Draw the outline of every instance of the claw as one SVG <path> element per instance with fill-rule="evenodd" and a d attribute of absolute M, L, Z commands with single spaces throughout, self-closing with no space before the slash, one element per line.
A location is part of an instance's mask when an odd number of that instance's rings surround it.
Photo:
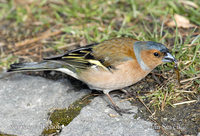
<path fill-rule="evenodd" d="M 112 109 L 113 109 L 121 116 L 124 114 L 132 114 L 136 112 L 129 111 L 132 109 L 122 109 L 117 106 L 113 105 L 107 105 Z"/>
<path fill-rule="evenodd" d="M 121 117 L 123 113 L 126 114 L 130 114 L 135 113 L 130 111 L 132 109 L 122 109 L 117 106 L 115 102 L 114 102 L 109 94 L 109 90 L 104 90 L 104 94 L 106 94 L 112 104 L 113 105 L 109 105 L 109 107 L 113 109 L 114 109 Z"/>

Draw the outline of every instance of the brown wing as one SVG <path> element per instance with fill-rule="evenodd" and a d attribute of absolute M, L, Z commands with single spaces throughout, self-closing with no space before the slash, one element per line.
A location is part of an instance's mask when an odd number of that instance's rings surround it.
<path fill-rule="evenodd" d="M 118 38 L 114 39 L 108 40 L 98 44 L 98 43 L 85 46 L 68 52 L 62 55 L 54 57 L 46 58 L 43 59 L 46 60 L 55 60 L 62 61 L 74 67 L 75 68 L 81 69 L 85 69 L 89 67 L 94 65 L 109 70 L 114 68 L 116 64 L 122 61 L 124 61 L 135 58 L 135 56 L 133 52 L 133 45 L 135 41 L 134 39 L 128 38 Z"/>
<path fill-rule="evenodd" d="M 133 45 L 136 40 L 135 40 L 131 38 L 117 38 L 113 39 L 105 41 L 98 45 L 94 47 L 93 48 L 93 56 L 95 56 L 95 58 L 102 60 L 104 65 L 107 66 L 114 66 L 120 62 L 132 59 L 135 59 L 135 56 L 133 50 Z"/>

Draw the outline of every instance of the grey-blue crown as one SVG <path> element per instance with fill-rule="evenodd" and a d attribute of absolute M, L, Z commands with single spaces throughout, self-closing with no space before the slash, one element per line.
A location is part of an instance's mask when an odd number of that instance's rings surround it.
<path fill-rule="evenodd" d="M 160 51 L 161 52 L 165 52 L 165 53 L 170 51 L 163 45 L 163 44 L 151 41 L 139 41 L 135 42 L 135 45 L 139 47 L 141 49 L 148 49 L 146 50 L 151 49 L 155 49 Z"/>

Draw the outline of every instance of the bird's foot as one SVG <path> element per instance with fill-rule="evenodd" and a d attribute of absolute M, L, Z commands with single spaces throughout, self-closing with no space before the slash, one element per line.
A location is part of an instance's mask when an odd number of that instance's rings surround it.
<path fill-rule="evenodd" d="M 132 96 L 127 90 L 127 92 L 120 94 L 115 94 L 112 96 L 120 99 L 128 99 L 132 98 Z M 124 92 L 124 91 L 123 90 L 123 92 Z"/>
<path fill-rule="evenodd" d="M 131 109 L 122 109 L 115 105 L 107 105 L 112 109 L 113 109 L 121 116 L 124 114 L 132 114 L 136 112 L 132 112 Z"/>
<path fill-rule="evenodd" d="M 130 97 L 123 93 L 124 94 L 115 94 L 112 96 L 120 99 L 126 99 L 130 98 Z"/>

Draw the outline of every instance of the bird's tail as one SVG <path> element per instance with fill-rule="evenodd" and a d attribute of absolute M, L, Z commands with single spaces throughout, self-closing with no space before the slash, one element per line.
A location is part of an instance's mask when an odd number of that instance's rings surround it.
<path fill-rule="evenodd" d="M 51 63 L 47 61 L 41 61 L 43 62 L 39 62 L 23 63 L 15 63 L 10 65 L 10 69 L 6 70 L 9 72 L 20 71 L 39 71 L 48 70 L 52 70 L 58 68 L 58 65 L 56 65 L 53 63 Z"/>
<path fill-rule="evenodd" d="M 7 72 L 14 72 L 31 71 L 38 71 L 53 70 L 62 72 L 72 76 L 72 77 L 77 78 L 78 78 L 77 76 L 77 72 L 76 68 L 75 68 L 69 64 L 68 63 L 64 63 L 60 61 L 49 60 L 45 60 L 40 62 L 22 63 L 15 63 L 11 65 L 10 64 L 10 69 L 7 70 Z"/>

